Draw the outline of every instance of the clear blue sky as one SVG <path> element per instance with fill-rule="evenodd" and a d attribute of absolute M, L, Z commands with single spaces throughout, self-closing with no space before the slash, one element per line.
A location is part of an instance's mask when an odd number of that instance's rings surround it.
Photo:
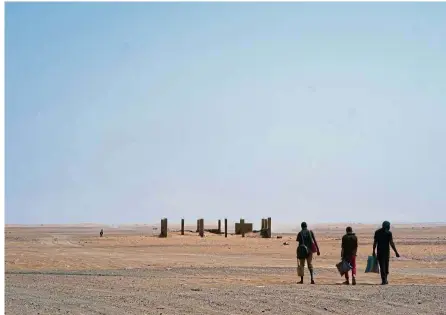
<path fill-rule="evenodd" d="M 6 223 L 153 223 L 165 216 L 174 221 L 184 217 L 191 222 L 202 216 L 210 220 L 227 217 L 232 220 L 243 217 L 258 224 L 262 216 L 272 216 L 274 221 L 298 225 L 303 220 L 310 222 L 446 221 L 446 3 L 256 3 L 168 3 L 78 3 L 54 4 L 6 3 Z"/>

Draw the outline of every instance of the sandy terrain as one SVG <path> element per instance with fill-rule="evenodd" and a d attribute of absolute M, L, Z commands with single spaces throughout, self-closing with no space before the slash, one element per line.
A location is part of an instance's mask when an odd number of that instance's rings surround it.
<path fill-rule="evenodd" d="M 233 235 L 225 236 L 208 234 L 202 239 L 195 233 L 188 232 L 183 236 L 171 231 L 167 240 L 153 236 L 152 226 L 129 226 L 117 228 L 104 227 L 105 237 L 99 238 L 100 226 L 85 226 L 41 226 L 31 227 L 7 226 L 5 232 L 6 247 L 5 268 L 6 314 L 305 314 L 339 314 L 343 313 L 372 314 L 446 314 L 446 225 L 396 226 L 392 228 L 401 259 L 391 259 L 389 286 L 381 287 L 379 275 L 364 273 L 367 257 L 371 251 L 374 226 L 353 225 L 360 241 L 358 260 L 358 283 L 356 287 L 339 285 L 342 280 L 333 266 L 339 261 L 340 243 L 344 225 L 322 226 L 313 227 L 323 255 L 314 259 L 317 285 L 296 285 L 295 234 L 280 234 L 283 238 L 262 239 L 253 234 L 243 238 Z M 185 228 L 194 231 L 194 225 Z"/>

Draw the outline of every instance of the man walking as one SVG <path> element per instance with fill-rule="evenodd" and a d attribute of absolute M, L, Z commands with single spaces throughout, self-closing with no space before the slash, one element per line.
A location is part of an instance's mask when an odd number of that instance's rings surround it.
<path fill-rule="evenodd" d="M 384 221 L 381 229 L 376 230 L 374 237 L 373 252 L 373 256 L 376 256 L 379 264 L 381 277 L 383 286 L 388 284 L 387 276 L 388 278 L 389 270 L 390 248 L 391 246 L 397 258 L 400 256 L 397 250 L 393 241 L 393 236 L 390 230 L 390 222 Z M 376 253 L 376 247 L 377 249 L 377 256 Z"/>
<path fill-rule="evenodd" d="M 298 243 L 297 251 L 298 266 L 297 270 L 298 274 L 301 278 L 299 284 L 303 284 L 305 262 L 307 262 L 310 274 L 311 280 L 311 284 L 315 284 L 313 274 L 313 267 L 312 263 L 313 253 L 316 252 L 319 257 L 320 253 L 319 248 L 313 232 L 314 231 L 308 230 L 306 222 L 302 222 L 301 225 L 302 230 L 298 234 L 296 240 Z"/>
<path fill-rule="evenodd" d="M 341 255 L 342 259 L 348 262 L 352 267 L 352 284 L 356 286 L 356 257 L 358 245 L 358 241 L 356 236 L 353 232 L 352 227 L 346 227 L 346 233 L 342 239 L 342 245 Z M 349 285 L 349 272 L 345 272 L 345 280 L 344 284 Z"/>

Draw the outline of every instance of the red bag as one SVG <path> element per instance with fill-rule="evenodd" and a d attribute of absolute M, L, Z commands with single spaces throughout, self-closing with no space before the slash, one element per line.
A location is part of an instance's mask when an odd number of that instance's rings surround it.
<path fill-rule="evenodd" d="M 311 251 L 312 253 L 316 253 L 317 251 L 317 247 L 315 243 L 313 242 L 312 241 Z"/>
<path fill-rule="evenodd" d="M 311 251 L 312 253 L 316 253 L 318 250 L 318 249 L 312 235 L 312 231 L 310 231 L 311 245 Z"/>

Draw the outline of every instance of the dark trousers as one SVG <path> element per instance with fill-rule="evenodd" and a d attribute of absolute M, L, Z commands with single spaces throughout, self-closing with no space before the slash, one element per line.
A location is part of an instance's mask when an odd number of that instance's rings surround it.
<path fill-rule="evenodd" d="M 381 277 L 382 281 L 385 282 L 387 281 L 387 277 L 389 273 L 389 263 L 390 255 L 386 254 L 387 253 L 381 254 L 383 253 L 378 253 L 377 258 L 379 264 Z"/>

